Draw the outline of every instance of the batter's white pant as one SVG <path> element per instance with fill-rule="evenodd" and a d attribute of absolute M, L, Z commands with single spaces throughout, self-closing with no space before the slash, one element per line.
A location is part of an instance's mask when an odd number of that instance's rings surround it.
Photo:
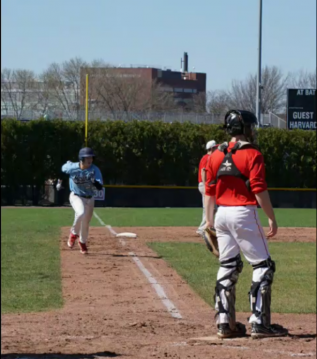
<path fill-rule="evenodd" d="M 239 254 L 241 250 L 247 261 L 252 265 L 257 264 L 267 259 L 270 255 L 266 238 L 258 217 L 257 206 L 219 206 L 216 214 L 215 223 L 219 247 L 219 260 L 224 261 L 233 258 Z M 252 281 L 256 282 L 260 282 L 268 268 L 258 268 L 253 271 Z M 232 273 L 235 269 L 220 267 L 217 276 L 217 280 Z M 221 313 L 217 318 L 217 323 L 229 323 L 228 316 L 226 313 Z M 228 310 L 228 303 L 225 294 L 225 290 L 222 290 L 220 294 L 221 301 L 225 309 Z M 256 310 L 261 311 L 262 302 L 261 295 L 261 291 L 259 289 L 256 304 Z M 261 320 L 252 314 L 249 321 L 251 323 L 255 322 L 261 325 Z M 220 282 L 223 286 L 229 286 L 232 282 L 228 279 Z M 216 305 L 216 310 L 220 309 Z M 236 263 L 230 263 L 231 266 Z"/>
<path fill-rule="evenodd" d="M 93 214 L 94 206 L 94 196 L 90 199 L 77 196 L 71 191 L 70 198 L 70 203 L 75 212 L 75 218 L 71 230 L 73 234 L 79 235 L 79 239 L 81 243 L 86 243 L 88 238 L 89 226 Z"/>
<path fill-rule="evenodd" d="M 198 228 L 198 232 L 203 232 L 204 229 L 206 224 L 206 219 L 205 202 L 205 186 L 203 182 L 200 182 L 198 186 L 198 189 L 202 196 L 202 208 L 203 206 L 202 220 Z"/>

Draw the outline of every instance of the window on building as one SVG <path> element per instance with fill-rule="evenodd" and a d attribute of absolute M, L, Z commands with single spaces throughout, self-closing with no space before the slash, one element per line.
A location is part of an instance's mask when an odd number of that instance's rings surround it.
<path fill-rule="evenodd" d="M 182 88 L 174 88 L 174 92 L 183 92 L 184 89 Z"/>
<path fill-rule="evenodd" d="M 165 92 L 173 92 L 173 88 L 169 87 L 161 87 L 160 89 Z"/>

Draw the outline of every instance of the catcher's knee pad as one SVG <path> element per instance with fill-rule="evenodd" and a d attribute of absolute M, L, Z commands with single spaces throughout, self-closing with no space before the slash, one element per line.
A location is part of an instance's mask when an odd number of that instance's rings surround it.
<path fill-rule="evenodd" d="M 267 269 L 260 282 L 252 282 L 251 291 L 250 289 L 249 295 L 252 311 L 252 313 L 261 318 L 262 324 L 266 326 L 270 326 L 271 322 L 271 286 L 273 282 L 274 274 L 275 270 L 276 270 L 275 266 L 275 262 L 269 257 L 268 259 L 258 264 L 252 266 L 254 270 L 260 268 L 267 268 Z M 257 297 L 260 289 L 261 297 L 262 301 L 260 311 L 256 309 Z"/>
<path fill-rule="evenodd" d="M 236 322 L 235 311 L 235 298 L 236 300 L 235 291 L 235 286 L 238 281 L 239 275 L 242 271 L 243 267 L 243 263 L 240 254 L 235 257 L 225 261 L 220 262 L 221 267 L 233 270 L 229 274 L 217 280 L 215 290 L 215 296 L 214 298 L 216 306 L 218 310 L 216 314 L 217 315 L 224 313 L 228 315 L 230 328 L 233 330 L 235 327 Z M 221 298 L 221 292 L 224 291 L 225 296 L 227 303 L 227 308 L 226 310 Z M 230 280 L 230 285 L 223 285 L 222 282 L 226 280 Z"/>

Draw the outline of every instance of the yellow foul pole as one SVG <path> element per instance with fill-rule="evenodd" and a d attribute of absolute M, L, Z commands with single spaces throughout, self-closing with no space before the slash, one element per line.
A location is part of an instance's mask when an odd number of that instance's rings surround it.
<path fill-rule="evenodd" d="M 85 146 L 88 147 L 88 74 L 86 74 L 86 96 L 85 113 Z"/>

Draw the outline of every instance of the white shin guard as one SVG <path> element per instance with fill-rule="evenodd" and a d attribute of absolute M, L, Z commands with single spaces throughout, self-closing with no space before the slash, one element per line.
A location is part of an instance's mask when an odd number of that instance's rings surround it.
<path fill-rule="evenodd" d="M 215 289 L 215 308 L 217 311 L 217 324 L 224 323 L 229 323 L 230 328 L 234 330 L 236 326 L 235 301 L 236 300 L 235 287 L 238 281 L 239 275 L 242 271 L 243 267 L 243 263 L 239 254 L 238 256 L 225 261 L 220 262 L 221 266 L 218 272 L 218 278 Z"/>
<path fill-rule="evenodd" d="M 271 324 L 271 287 L 273 280 L 275 269 L 275 262 L 268 258 L 267 260 L 253 266 L 254 273 L 256 271 L 261 272 L 260 278 L 256 281 L 253 281 L 250 292 L 249 292 L 252 315 L 249 322 L 257 322 L 258 324 L 262 324 L 268 328 Z"/>

